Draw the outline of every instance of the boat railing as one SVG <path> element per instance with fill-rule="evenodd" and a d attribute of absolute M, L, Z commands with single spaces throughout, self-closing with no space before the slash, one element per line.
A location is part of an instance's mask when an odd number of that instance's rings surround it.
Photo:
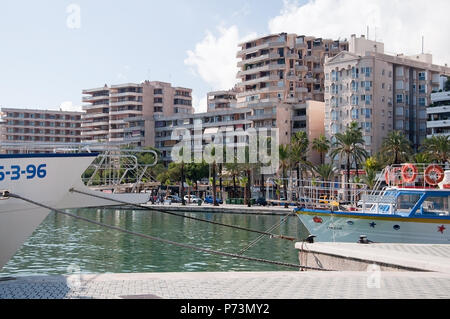
<path fill-rule="evenodd" d="M 329 208 L 341 206 L 347 206 L 356 209 L 358 201 L 360 200 L 363 195 L 369 192 L 367 185 L 360 183 L 350 183 L 331 181 L 324 181 L 312 179 L 304 180 L 303 179 L 289 178 L 284 179 L 274 179 L 272 184 L 273 185 L 266 189 L 266 197 L 270 198 L 271 194 L 273 198 L 274 189 L 278 188 L 278 196 L 282 196 L 285 185 L 287 186 L 286 191 L 288 198 L 284 199 L 289 202 L 294 202 L 298 205 L 301 205 L 312 208 Z"/>
<path fill-rule="evenodd" d="M 402 188 L 408 188 L 413 189 L 418 188 L 429 189 L 442 188 L 440 189 L 450 188 L 450 168 L 449 164 L 439 164 L 417 163 L 406 163 L 404 164 L 398 164 L 387 166 L 383 171 L 377 183 L 385 182 L 387 186 Z"/>
<path fill-rule="evenodd" d="M 103 151 L 84 173 L 83 180 L 87 186 L 98 190 L 109 191 L 114 193 L 123 192 L 136 192 L 159 185 L 151 171 L 151 167 L 155 166 L 158 158 L 156 152 L 151 150 L 112 149 L 112 150 Z M 143 164 L 139 163 L 137 154 L 145 154 L 150 152 L 154 157 L 154 162 L 149 164 Z"/>

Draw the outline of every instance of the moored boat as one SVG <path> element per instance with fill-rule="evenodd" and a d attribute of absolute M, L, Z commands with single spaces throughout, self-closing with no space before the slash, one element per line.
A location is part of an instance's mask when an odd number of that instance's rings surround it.
<path fill-rule="evenodd" d="M 312 235 L 317 236 L 313 239 L 322 242 L 358 242 L 361 238 L 365 238 L 369 241 L 381 243 L 409 243 L 450 244 L 450 189 L 444 168 L 438 165 L 426 165 L 404 164 L 400 166 L 387 167 L 383 172 L 382 178 L 386 186 L 380 190 L 371 191 L 354 184 L 350 184 L 338 193 L 323 187 L 316 191 L 331 195 L 334 199 L 326 203 L 312 203 L 295 209 L 296 214 Z M 316 187 L 322 183 L 316 182 Z"/>
<path fill-rule="evenodd" d="M 12 193 L 56 209 L 80 208 L 117 205 L 117 203 L 109 200 L 84 195 L 69 191 L 75 189 L 91 194 L 99 194 L 87 186 L 81 181 L 81 176 L 99 154 L 95 153 L 53 153 L 51 154 L 10 154 L 0 155 L 0 192 L 5 193 Z M 1 197 L 0 202 L 0 270 L 46 217 L 50 211 L 16 198 L 8 197 Z M 149 194 L 109 194 L 101 193 L 102 196 L 111 199 L 117 199 L 131 203 L 146 203 L 149 199 Z"/>

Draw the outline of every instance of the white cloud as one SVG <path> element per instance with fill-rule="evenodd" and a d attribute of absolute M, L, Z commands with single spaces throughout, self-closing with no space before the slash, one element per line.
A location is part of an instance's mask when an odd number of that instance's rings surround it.
<path fill-rule="evenodd" d="M 192 103 L 196 113 L 202 113 L 207 111 L 207 96 L 200 98 L 195 94 L 192 94 Z"/>
<path fill-rule="evenodd" d="M 82 110 L 82 109 L 81 105 L 75 105 L 70 101 L 64 101 L 66 102 L 62 102 L 60 106 L 60 110 L 64 111 L 77 112 L 81 112 Z"/>
<path fill-rule="evenodd" d="M 446 34 L 450 27 L 450 20 L 447 15 L 450 10 L 450 2 L 446 0 L 425 1 L 421 0 L 367 0 L 363 1 L 357 0 L 310 0 L 306 3 L 301 5 L 296 1 L 284 0 L 284 6 L 279 15 L 269 21 L 269 33 L 289 32 L 320 37 L 336 39 L 350 38 L 350 34 L 366 34 L 369 25 L 369 37 L 372 41 L 376 36 L 377 40 L 385 43 L 385 50 L 389 53 L 403 53 L 409 55 L 421 53 L 421 36 L 425 36 L 425 53 L 433 53 L 433 63 L 439 64 L 450 63 L 450 43 Z"/>
<path fill-rule="evenodd" d="M 206 32 L 206 36 L 201 42 L 197 43 L 193 51 L 189 50 L 187 53 L 188 57 L 183 61 L 186 65 L 190 66 L 195 75 L 199 76 L 214 90 L 219 90 L 230 89 L 237 83 L 236 75 L 238 71 L 237 64 L 238 60 L 236 56 L 238 49 L 237 45 L 247 39 L 257 36 L 253 33 L 241 38 L 237 26 L 232 26 L 228 28 L 218 26 L 219 36 L 217 37 L 209 31 Z"/>

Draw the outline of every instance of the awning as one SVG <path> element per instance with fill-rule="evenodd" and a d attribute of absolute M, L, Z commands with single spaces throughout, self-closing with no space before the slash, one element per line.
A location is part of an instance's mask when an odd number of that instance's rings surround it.
<path fill-rule="evenodd" d="M 211 128 L 206 128 L 203 134 L 205 135 L 210 134 L 216 134 L 218 132 L 218 128 L 217 127 L 213 127 Z"/>

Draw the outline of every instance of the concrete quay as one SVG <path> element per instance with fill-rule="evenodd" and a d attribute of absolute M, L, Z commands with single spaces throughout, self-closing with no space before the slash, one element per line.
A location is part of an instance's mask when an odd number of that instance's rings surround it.
<path fill-rule="evenodd" d="M 367 271 L 368 267 L 375 265 L 382 271 L 415 271 L 436 272 L 445 273 L 450 275 L 450 245 L 432 244 L 406 244 L 384 243 L 363 244 L 351 243 L 295 243 L 295 247 L 299 250 L 299 265 L 327 269 L 337 271 Z"/>
<path fill-rule="evenodd" d="M 246 272 L 208 273 L 158 273 L 136 274 L 114 274 L 31 277 L 24 277 L 13 280 L 0 282 L 0 298 L 5 299 L 169 299 L 230 299 L 234 300 L 245 299 L 446 299 L 450 298 L 450 274 L 434 272 L 318 272 L 314 271 L 298 272 Z"/>
<path fill-rule="evenodd" d="M 284 206 L 253 206 L 249 207 L 246 205 L 233 205 L 223 204 L 219 206 L 214 206 L 210 204 L 202 204 L 200 207 L 196 204 L 188 204 L 187 203 L 185 207 L 178 203 L 174 203 L 170 204 L 147 204 L 141 206 L 146 206 L 150 208 L 161 209 L 176 212 L 206 213 L 216 213 L 239 214 L 249 214 L 272 215 L 286 215 L 293 211 L 294 206 L 289 206 L 289 208 L 284 208 Z"/>

